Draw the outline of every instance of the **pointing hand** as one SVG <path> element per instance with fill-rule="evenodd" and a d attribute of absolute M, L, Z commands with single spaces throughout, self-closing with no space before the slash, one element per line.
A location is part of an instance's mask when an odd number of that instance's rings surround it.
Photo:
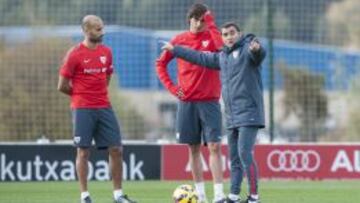
<path fill-rule="evenodd" d="M 258 40 L 256 39 L 252 40 L 250 43 L 249 50 L 252 52 L 257 52 L 260 48 L 260 44 Z"/>
<path fill-rule="evenodd" d="M 172 51 L 174 48 L 174 46 L 169 42 L 162 40 L 158 41 L 162 44 L 164 45 L 160 48 L 163 50 Z"/>

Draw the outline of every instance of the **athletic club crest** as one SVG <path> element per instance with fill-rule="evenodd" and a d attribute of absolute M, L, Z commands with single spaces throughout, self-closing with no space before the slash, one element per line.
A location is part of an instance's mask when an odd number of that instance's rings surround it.
<path fill-rule="evenodd" d="M 81 138 L 82 137 L 76 136 L 74 138 L 74 143 L 78 144 L 80 142 Z"/>
<path fill-rule="evenodd" d="M 235 51 L 232 53 L 234 58 L 237 58 L 239 54 L 239 51 Z"/>
<path fill-rule="evenodd" d="M 208 40 L 207 40 L 203 41 L 202 42 L 202 46 L 206 48 L 207 46 L 208 48 L 209 42 Z"/>
<path fill-rule="evenodd" d="M 106 56 L 100 56 L 100 60 L 102 64 L 106 64 L 106 60 L 107 60 Z"/>

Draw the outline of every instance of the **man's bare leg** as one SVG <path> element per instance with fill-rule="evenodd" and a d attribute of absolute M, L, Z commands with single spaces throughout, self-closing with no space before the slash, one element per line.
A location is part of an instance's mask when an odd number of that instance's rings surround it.
<path fill-rule="evenodd" d="M 79 182 L 80 186 L 81 195 L 81 199 L 85 199 L 86 197 L 90 195 L 88 191 L 87 183 L 88 169 L 88 161 L 90 154 L 90 150 L 87 148 L 79 148 L 81 147 L 77 148 L 76 165 L 76 169 Z"/>
<path fill-rule="evenodd" d="M 218 201 L 225 198 L 225 195 L 223 191 L 223 177 L 222 164 L 221 143 L 217 143 L 213 142 L 212 143 L 208 143 L 208 147 L 210 155 L 209 159 L 209 163 L 212 174 L 214 185 L 214 201 Z"/>
<path fill-rule="evenodd" d="M 113 185 L 114 190 L 117 190 L 122 188 L 122 162 L 123 160 L 122 155 L 122 151 L 121 147 L 112 147 L 110 148 L 109 149 L 109 157 L 111 170 Z"/>
<path fill-rule="evenodd" d="M 122 186 L 122 163 L 123 159 L 122 152 L 122 147 L 117 146 L 115 147 L 110 147 L 108 151 L 109 151 L 109 158 L 111 170 L 113 186 L 114 192 L 113 191 L 113 196 L 115 200 L 119 198 L 119 197 L 123 195 Z"/>
<path fill-rule="evenodd" d="M 192 173 L 193 179 L 195 183 L 195 188 L 199 196 L 199 202 L 207 202 L 206 194 L 205 190 L 205 186 L 203 176 L 203 171 L 201 155 L 201 145 L 199 144 L 195 145 L 189 145 L 189 155 Z"/>

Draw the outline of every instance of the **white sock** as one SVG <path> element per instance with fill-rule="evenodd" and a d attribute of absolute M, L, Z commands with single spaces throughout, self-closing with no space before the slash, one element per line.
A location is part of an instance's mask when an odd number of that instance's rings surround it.
<path fill-rule="evenodd" d="M 195 183 L 195 187 L 196 191 L 197 192 L 199 197 L 199 201 L 205 201 L 206 199 L 205 186 L 204 182 L 197 182 L 199 183 Z"/>
<path fill-rule="evenodd" d="M 119 197 L 123 195 L 122 189 L 116 189 L 118 190 L 114 190 L 113 193 L 114 199 L 118 199 Z"/>
<path fill-rule="evenodd" d="M 239 200 L 239 195 L 234 194 L 230 193 L 228 196 L 229 199 L 233 201 Z"/>
<path fill-rule="evenodd" d="M 223 184 L 221 183 L 217 183 L 215 184 L 214 185 L 214 200 L 217 201 L 223 199 L 225 196 L 223 190 Z"/>
<path fill-rule="evenodd" d="M 252 194 L 250 195 L 253 199 L 257 199 L 255 200 L 259 199 L 259 195 L 257 194 Z"/>
<path fill-rule="evenodd" d="M 90 196 L 90 193 L 87 191 L 83 192 L 81 192 L 81 199 L 85 199 L 86 197 Z"/>

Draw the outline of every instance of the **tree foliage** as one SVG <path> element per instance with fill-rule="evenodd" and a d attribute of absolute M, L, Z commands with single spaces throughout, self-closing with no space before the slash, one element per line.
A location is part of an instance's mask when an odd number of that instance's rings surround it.
<path fill-rule="evenodd" d="M 226 0 L 226 3 L 216 0 L 183 0 L 179 1 L 159 0 L 108 0 L 104 1 L 94 0 L 13 0 L 2 0 L 0 3 L 0 11 L 1 15 L 0 26 L 11 26 L 18 25 L 22 26 L 37 25 L 78 25 L 85 14 L 95 14 L 101 16 L 107 24 L 132 26 L 156 30 L 164 29 L 169 30 L 178 30 L 187 29 L 188 25 L 186 19 L 186 14 L 189 7 L 196 2 L 201 2 L 206 3 L 215 14 L 217 23 L 220 25 L 227 21 L 235 21 L 242 27 L 246 26 L 252 28 L 248 31 L 256 31 L 258 36 L 263 36 L 266 26 L 266 11 L 267 13 L 266 1 L 260 0 Z M 327 6 L 340 0 L 303 0 L 299 1 L 279 0 L 272 0 L 274 11 L 275 35 L 285 39 L 310 42 L 317 42 L 319 34 L 318 25 L 319 20 L 325 15 Z M 250 27 L 260 22 L 264 22 L 260 26 Z M 353 10 L 358 10 L 359 6 L 354 5 Z M 344 16 L 348 12 L 342 12 Z"/>
<path fill-rule="evenodd" d="M 360 30 L 359 26 L 360 18 L 360 1 L 352 0 L 343 0 L 345 1 L 337 2 L 332 4 L 327 11 L 325 19 L 327 24 L 326 29 L 328 37 L 330 43 L 344 46 L 354 48 L 360 48 Z"/>
<path fill-rule="evenodd" d="M 283 78 L 284 92 L 284 100 L 283 100 L 285 111 L 285 118 L 289 116 L 292 112 L 301 122 L 300 137 L 300 141 L 310 141 L 315 142 L 320 134 L 325 120 L 328 114 L 327 103 L 327 98 L 324 89 L 324 77 L 307 71 L 306 68 L 296 67 L 288 68 L 286 64 L 279 64 L 278 68 Z"/>
<path fill-rule="evenodd" d="M 113 76 L 111 81 L 112 81 L 109 89 L 110 93 L 111 100 L 112 106 L 119 120 L 122 133 L 123 139 L 144 140 L 146 133 L 150 131 L 150 126 L 145 120 L 141 114 L 137 110 L 135 106 L 131 104 L 131 102 L 126 97 L 119 89 L 117 85 L 118 81 L 116 76 Z"/>
<path fill-rule="evenodd" d="M 56 88 L 58 79 L 58 69 L 66 52 L 72 45 L 71 40 L 53 39 L 40 39 L 24 44 L 20 44 L 12 48 L 8 48 L 0 53 L 0 92 L 0 128 L 0 140 L 34 140 L 44 135 L 51 139 L 71 139 L 72 133 L 71 114 L 68 97 L 58 92 Z M 118 117 L 123 121 L 121 126 L 124 134 L 128 139 L 143 139 L 147 127 L 145 121 L 129 103 L 127 99 L 119 94 L 119 90 L 112 86 L 111 91 L 113 105 Z"/>
<path fill-rule="evenodd" d="M 5 51 L 0 54 L 1 63 L 0 68 L 0 94 L 1 98 L 0 103 L 0 131 L 3 140 L 28 139 L 34 139 L 44 135 L 54 138 L 64 138 L 70 135 L 71 131 L 69 104 L 58 92 L 56 88 L 58 77 L 58 67 L 62 57 L 71 44 L 68 40 L 48 39 L 42 39 L 19 45 Z"/>
<path fill-rule="evenodd" d="M 267 7 L 264 5 L 262 10 L 259 11 L 250 16 L 246 21 L 244 27 L 244 31 L 247 32 L 256 33 L 256 35 L 261 36 L 266 36 L 266 31 L 267 23 Z M 285 39 L 289 37 L 288 35 L 291 34 L 291 24 L 290 20 L 283 10 L 279 9 L 278 8 L 275 12 L 273 21 L 275 22 L 274 27 L 275 32 L 273 37 L 277 39 Z"/>
<path fill-rule="evenodd" d="M 351 83 L 351 87 L 349 92 L 347 96 L 347 101 L 349 112 L 348 124 L 347 128 L 346 137 L 346 141 L 359 141 L 360 139 L 360 124 L 359 126 L 360 120 L 360 101 L 359 103 L 360 97 L 359 93 L 360 91 L 360 76 L 358 75 L 356 76 L 355 76 Z"/>

